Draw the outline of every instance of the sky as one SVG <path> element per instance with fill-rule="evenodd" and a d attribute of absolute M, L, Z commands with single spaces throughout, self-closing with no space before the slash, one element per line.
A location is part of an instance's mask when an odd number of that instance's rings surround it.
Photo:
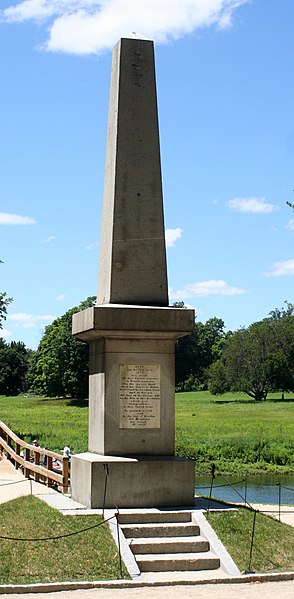
<path fill-rule="evenodd" d="M 197 321 L 205 322 L 214 316 L 223 319 L 227 330 L 235 330 L 267 317 L 270 311 L 294 300 L 294 211 L 285 204 L 294 201 L 294 34 L 294 0 L 0 0 L 0 240 L 0 290 L 13 298 L 1 334 L 7 342 L 23 340 L 27 347 L 36 349 L 48 324 L 97 291 L 98 266 L 111 62 L 111 50 L 120 37 L 127 37 L 134 33 L 155 41 L 155 52 L 170 303 L 181 301 L 195 309 Z"/>

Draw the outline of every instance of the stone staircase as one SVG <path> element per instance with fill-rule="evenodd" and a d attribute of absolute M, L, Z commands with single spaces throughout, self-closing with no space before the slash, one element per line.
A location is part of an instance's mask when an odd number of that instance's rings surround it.
<path fill-rule="evenodd" d="M 200 534 L 200 528 L 192 519 L 191 511 L 154 511 L 150 510 L 140 512 L 121 512 L 118 516 L 120 527 L 134 556 L 140 571 L 145 573 L 150 572 L 198 572 L 215 570 L 220 571 L 220 558 L 210 550 L 210 542 Z"/>

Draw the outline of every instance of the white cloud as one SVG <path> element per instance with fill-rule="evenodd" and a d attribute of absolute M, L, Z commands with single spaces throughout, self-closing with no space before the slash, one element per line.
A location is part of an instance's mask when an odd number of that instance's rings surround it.
<path fill-rule="evenodd" d="M 265 198 L 250 197 L 248 198 L 241 198 L 235 197 L 237 198 L 232 199 L 227 202 L 227 206 L 233 210 L 244 213 L 261 213 L 265 214 L 274 212 L 274 211 L 278 210 L 278 207 L 265 201 Z"/>
<path fill-rule="evenodd" d="M 56 297 L 57 301 L 64 301 L 66 297 L 66 296 L 65 294 L 61 294 Z"/>
<path fill-rule="evenodd" d="M 290 219 L 286 226 L 287 229 L 290 230 L 294 230 L 294 219 Z"/>
<path fill-rule="evenodd" d="M 290 260 L 283 261 L 279 261 L 273 264 L 273 265 L 270 272 L 266 273 L 268 277 L 269 276 L 289 276 L 294 275 L 294 259 L 288 259 Z"/>
<path fill-rule="evenodd" d="M 24 216 L 2 212 L 0 212 L 0 225 L 23 225 L 36 224 L 36 220 L 32 217 Z"/>
<path fill-rule="evenodd" d="M 7 320 L 14 322 L 17 327 L 26 328 L 33 328 L 38 326 L 41 324 L 48 324 L 52 322 L 56 317 L 50 314 L 37 316 L 35 315 L 24 313 L 14 313 L 7 316 Z"/>
<path fill-rule="evenodd" d="M 11 337 L 12 336 L 12 332 L 9 330 L 5 328 L 1 329 L 0 330 L 0 337 L 5 338 L 3 339 L 7 339 Z"/>
<path fill-rule="evenodd" d="M 221 280 L 209 280 L 185 285 L 183 288 L 175 292 L 171 291 L 171 295 L 172 299 L 179 299 L 184 300 L 187 298 L 198 297 L 221 296 L 234 296 L 243 294 L 248 292 L 244 289 L 235 287 L 228 285 L 225 281 Z"/>
<path fill-rule="evenodd" d="M 42 243 L 50 243 L 56 239 L 56 236 L 50 235 L 52 236 L 50 236 L 47 238 L 43 240 L 42 239 Z"/>
<path fill-rule="evenodd" d="M 153 39 L 158 43 L 165 43 L 171 40 L 175 40 L 200 28 L 216 25 L 223 29 L 231 26 L 234 11 L 240 6 L 251 0 L 147 0 L 143 1 L 137 0 L 23 0 L 0 11 L 0 19 L 9 22 L 20 22 L 31 20 L 38 22 L 49 22 L 49 36 L 44 45 L 46 50 L 76 54 L 85 54 L 98 53 L 113 46 L 120 37 L 127 36 L 134 31 L 146 38 Z"/>
<path fill-rule="evenodd" d="M 177 239 L 178 239 L 181 237 L 182 233 L 183 232 L 181 228 L 176 228 L 174 229 L 167 229 L 165 230 L 165 234 L 166 246 L 169 247 L 173 247 Z"/>

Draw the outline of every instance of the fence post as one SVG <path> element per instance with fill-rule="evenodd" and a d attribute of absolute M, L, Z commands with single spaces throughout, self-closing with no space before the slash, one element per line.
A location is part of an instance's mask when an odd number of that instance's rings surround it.
<path fill-rule="evenodd" d="M 212 492 L 213 485 L 213 481 L 215 477 L 215 464 L 212 464 L 211 469 L 211 480 L 210 489 L 208 505 L 207 512 L 207 518 L 209 515 L 210 507 Z"/>
<path fill-rule="evenodd" d="M 244 486 L 244 503 L 246 506 L 247 500 L 247 486 L 248 482 L 247 480 L 247 476 L 245 476 L 244 483 L 245 483 Z"/>
<path fill-rule="evenodd" d="M 34 463 L 37 465 L 39 465 L 40 461 L 40 456 L 39 452 L 34 451 Z M 39 473 L 35 472 L 34 474 L 34 478 L 35 482 L 39 482 L 40 478 L 40 477 Z"/>
<path fill-rule="evenodd" d="M 14 450 L 12 443 L 12 439 L 8 435 L 7 433 L 7 443 L 12 450 Z M 15 465 L 15 461 L 11 456 L 9 452 L 8 457 L 9 461 L 10 460 L 13 465 Z"/>
<path fill-rule="evenodd" d="M 27 448 L 25 448 L 25 460 L 26 462 L 30 462 L 30 450 Z M 30 472 L 29 468 L 25 467 L 24 472 L 25 477 L 28 478 L 29 478 Z"/>
<path fill-rule="evenodd" d="M 16 443 L 16 453 L 19 457 L 20 455 L 20 444 L 18 443 Z M 20 467 L 20 463 L 16 460 L 15 467 L 17 470 Z"/>
<path fill-rule="evenodd" d="M 47 469 L 50 471 L 52 471 L 53 463 L 53 458 L 51 456 L 47 456 Z M 48 487 L 52 487 L 53 486 L 53 482 L 51 478 L 48 475 L 47 481 L 47 485 Z"/>
<path fill-rule="evenodd" d="M 252 559 L 253 547 L 255 530 L 256 516 L 257 512 L 258 511 L 254 510 L 254 513 L 252 531 L 251 539 L 250 554 L 249 560 L 248 573 L 252 572 L 251 571 L 251 567 Z"/>
<path fill-rule="evenodd" d="M 281 520 L 281 486 L 280 482 L 278 483 L 276 483 L 278 487 L 278 515 L 279 523 Z"/>
<path fill-rule="evenodd" d="M 63 462 L 62 471 L 63 479 L 62 483 L 63 483 L 62 489 L 62 493 L 67 493 L 68 491 L 68 483 L 69 475 L 68 477 L 69 471 L 69 458 L 67 457 L 63 457 Z"/>

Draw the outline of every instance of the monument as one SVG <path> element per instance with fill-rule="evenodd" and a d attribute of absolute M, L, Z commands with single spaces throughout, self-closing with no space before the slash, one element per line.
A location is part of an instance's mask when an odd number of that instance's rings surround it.
<path fill-rule="evenodd" d="M 87 507 L 146 507 L 192 505 L 194 501 L 194 465 L 192 461 L 175 456 L 174 342 L 194 329 L 194 310 L 168 307 L 168 293 L 158 124 L 153 41 L 122 38 L 113 50 L 108 123 L 108 129 L 100 253 L 97 304 L 73 316 L 73 335 L 88 342 L 90 359 L 89 386 L 89 419 L 88 452 L 72 456 L 71 473 L 72 497 Z"/>

